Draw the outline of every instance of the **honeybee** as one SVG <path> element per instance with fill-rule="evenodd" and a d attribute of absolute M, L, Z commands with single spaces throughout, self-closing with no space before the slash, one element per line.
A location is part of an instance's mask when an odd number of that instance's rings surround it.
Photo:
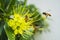
<path fill-rule="evenodd" d="M 29 21 L 28 20 L 28 16 L 26 14 L 25 18 L 25 22 Z"/>
<path fill-rule="evenodd" d="M 51 16 L 51 14 L 47 12 L 43 12 L 43 13 L 47 18 L 47 16 Z"/>

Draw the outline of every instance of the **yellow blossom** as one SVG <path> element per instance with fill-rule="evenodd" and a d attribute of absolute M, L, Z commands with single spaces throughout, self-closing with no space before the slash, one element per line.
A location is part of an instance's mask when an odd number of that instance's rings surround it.
<path fill-rule="evenodd" d="M 13 18 L 8 21 L 8 25 L 13 29 L 11 30 L 15 30 L 14 31 L 15 36 L 17 34 L 21 34 L 21 36 L 24 32 L 25 31 L 30 31 L 28 33 L 30 34 L 31 29 L 33 32 L 34 29 L 32 25 L 31 26 L 32 21 L 33 20 L 31 20 L 27 22 L 25 22 L 25 17 L 20 15 L 21 14 L 14 14 L 13 16 L 15 17 Z"/>

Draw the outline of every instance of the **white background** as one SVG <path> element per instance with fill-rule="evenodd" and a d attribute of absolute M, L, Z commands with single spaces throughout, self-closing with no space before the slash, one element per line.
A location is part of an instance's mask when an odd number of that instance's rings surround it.
<path fill-rule="evenodd" d="M 43 32 L 41 35 L 37 34 L 35 38 L 35 40 L 60 40 L 60 24 L 59 26 L 60 22 L 60 0 L 28 0 L 28 3 L 26 4 L 32 4 L 36 5 L 36 6 L 38 9 L 39 10 L 42 12 L 44 11 L 48 11 L 50 12 L 52 16 L 50 17 L 51 21 L 50 19 L 49 21 L 50 26 L 49 27 L 51 31 L 49 32 Z M 49 10 L 50 10 L 51 11 L 49 11 Z"/>

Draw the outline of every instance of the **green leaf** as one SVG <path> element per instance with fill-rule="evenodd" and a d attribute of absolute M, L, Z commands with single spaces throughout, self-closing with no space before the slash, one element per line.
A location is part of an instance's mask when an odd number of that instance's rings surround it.
<path fill-rule="evenodd" d="M 7 36 L 4 29 L 3 28 L 1 35 L 0 36 L 0 40 L 8 40 L 7 37 Z"/>
<path fill-rule="evenodd" d="M 9 3 L 7 7 L 6 8 L 6 12 L 11 12 L 17 1 L 18 0 L 9 0 Z"/>
<path fill-rule="evenodd" d="M 15 36 L 12 29 L 7 25 L 7 22 L 4 27 L 6 34 L 8 38 L 8 40 L 15 40 Z"/>
<path fill-rule="evenodd" d="M 4 22 L 1 21 L 0 24 L 0 36 L 1 34 L 4 26 Z"/>
<path fill-rule="evenodd" d="M 6 12 L 10 12 L 15 4 L 16 4 L 17 0 L 0 0 L 0 8 L 1 10 Z"/>
<path fill-rule="evenodd" d="M 5 10 L 7 6 L 8 5 L 10 0 L 0 0 L 0 9 L 1 9 Z"/>
<path fill-rule="evenodd" d="M 36 11 L 37 9 L 35 5 L 33 5 L 31 4 L 26 7 L 29 9 L 30 13 L 32 13 Z"/>

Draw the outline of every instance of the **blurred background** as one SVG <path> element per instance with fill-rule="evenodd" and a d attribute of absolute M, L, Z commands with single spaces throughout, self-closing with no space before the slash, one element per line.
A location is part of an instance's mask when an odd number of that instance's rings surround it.
<path fill-rule="evenodd" d="M 53 16 L 49 17 L 48 22 L 49 20 L 49 23 L 50 27 L 49 25 L 50 32 L 44 32 L 41 34 L 37 33 L 35 36 L 35 40 L 60 40 L 60 24 L 59 26 L 60 22 L 60 0 L 28 0 L 28 3 L 26 4 L 35 4 L 39 11 L 41 11 L 41 13 L 45 11 L 47 12 L 51 12 L 49 13 Z"/>

